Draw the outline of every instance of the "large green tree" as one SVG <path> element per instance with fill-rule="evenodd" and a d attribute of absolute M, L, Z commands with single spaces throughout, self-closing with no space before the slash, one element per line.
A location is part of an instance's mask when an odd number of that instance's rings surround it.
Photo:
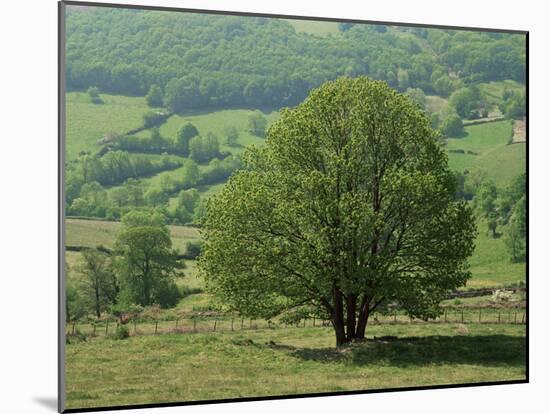
<path fill-rule="evenodd" d="M 466 263 L 474 247 L 475 225 L 472 213 L 464 202 L 455 200 L 455 177 L 448 168 L 445 154 L 437 143 L 429 121 L 416 105 L 383 82 L 361 78 L 340 78 L 312 91 L 308 98 L 296 108 L 283 111 L 280 119 L 270 129 L 265 147 L 247 150 L 244 169 L 233 175 L 221 192 L 210 199 L 204 226 L 204 248 L 199 264 L 201 273 L 205 276 L 208 288 L 232 308 L 248 316 L 269 318 L 298 309 L 331 319 L 338 345 L 364 337 L 368 319 L 372 312 L 384 304 L 398 304 L 412 316 L 426 319 L 440 314 L 439 302 L 449 290 L 464 285 L 470 275 Z"/>

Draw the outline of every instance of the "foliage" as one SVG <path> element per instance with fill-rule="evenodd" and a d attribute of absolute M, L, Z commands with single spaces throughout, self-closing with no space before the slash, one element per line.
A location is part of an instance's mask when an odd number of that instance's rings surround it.
<path fill-rule="evenodd" d="M 110 306 L 116 303 L 119 290 L 119 284 L 116 276 L 114 272 L 111 258 L 108 254 L 98 249 L 87 249 L 82 252 L 81 260 L 78 269 L 79 272 L 84 278 L 81 290 L 85 296 L 92 312 L 99 318 L 103 312 L 109 310 Z"/>
<path fill-rule="evenodd" d="M 90 98 L 91 102 L 95 104 L 99 104 L 103 103 L 102 99 L 101 99 L 99 94 L 99 90 L 97 87 L 93 87 L 91 86 L 87 89 L 87 93 Z"/>
<path fill-rule="evenodd" d="M 464 128 L 463 123 L 460 117 L 456 114 L 451 114 L 446 117 L 441 123 L 439 129 L 445 136 L 450 137 L 461 137 L 464 133 Z"/>
<path fill-rule="evenodd" d="M 188 122 L 181 126 L 177 133 L 176 138 L 175 146 L 178 153 L 182 155 L 189 155 L 189 143 L 190 139 L 199 135 L 197 128 L 191 123 Z"/>
<path fill-rule="evenodd" d="M 515 205 L 512 211 L 509 228 L 506 240 L 506 244 L 510 253 L 511 261 L 514 262 L 525 262 L 527 255 L 527 244 L 526 235 L 527 231 L 526 210 L 526 196 L 522 195 Z"/>
<path fill-rule="evenodd" d="M 179 275 L 178 271 L 179 265 L 176 251 L 172 250 L 172 244 L 169 230 L 164 223 L 164 217 L 157 212 L 137 211 L 132 211 L 122 217 L 122 226 L 116 241 L 116 248 L 120 258 L 119 269 L 122 287 L 133 303 L 146 306 L 156 303 L 163 303 L 166 299 L 162 296 L 167 293 L 175 276 Z"/>
<path fill-rule="evenodd" d="M 189 150 L 191 158 L 198 163 L 202 163 L 207 162 L 213 158 L 220 156 L 220 146 L 219 141 L 217 136 L 212 133 L 207 133 L 209 134 L 205 137 L 196 136 L 191 139 L 189 143 Z"/>
<path fill-rule="evenodd" d="M 405 93 L 406 97 L 407 96 L 416 103 L 421 107 L 419 108 L 425 109 L 426 105 L 426 97 L 422 89 L 418 88 L 408 88 Z"/>
<path fill-rule="evenodd" d="M 121 340 L 129 338 L 130 334 L 130 332 L 128 326 L 124 325 L 119 325 L 116 329 L 114 334 L 112 335 L 112 339 L 119 340 Z"/>
<path fill-rule="evenodd" d="M 69 282 L 66 287 L 65 295 L 66 305 L 66 321 L 70 322 L 78 320 L 86 315 L 87 311 L 86 310 L 87 308 L 85 300 L 81 293 L 79 288 L 76 286 L 74 282 Z"/>
<path fill-rule="evenodd" d="M 153 84 L 150 87 L 148 92 L 145 98 L 146 98 L 147 104 L 151 107 L 159 107 L 163 105 L 163 95 L 162 90 L 159 85 Z"/>
<path fill-rule="evenodd" d="M 265 148 L 250 148 L 245 155 L 245 168 L 234 175 L 219 193 L 211 197 L 204 226 L 204 248 L 199 265 L 209 288 L 227 304 L 247 316 L 270 318 L 292 308 L 309 305 L 317 314 L 332 318 L 338 345 L 356 338 L 363 338 L 368 316 L 381 304 L 397 301 L 414 317 L 427 318 L 439 315 L 438 303 L 447 291 L 463 285 L 469 277 L 465 261 L 472 252 L 475 229 L 473 217 L 465 202 L 455 201 L 455 177 L 448 169 L 445 156 L 436 141 L 428 120 L 416 105 L 383 83 L 363 78 L 341 78 L 313 91 L 305 102 L 294 109 L 283 111 L 282 117 L 270 129 Z"/>
<path fill-rule="evenodd" d="M 69 8 L 67 19 L 67 84 L 70 89 L 86 89 L 90 84 L 113 93 L 144 96 L 154 84 L 164 90 L 164 104 L 175 112 L 204 108 L 233 107 L 271 107 L 294 106 L 305 98 L 309 90 L 341 75 L 355 76 L 364 75 L 383 80 L 404 91 L 411 86 L 446 96 L 463 84 L 482 81 L 509 79 L 525 82 L 525 39 L 523 35 L 503 34 L 499 36 L 482 32 L 432 29 L 420 34 L 416 28 L 400 29 L 377 25 L 351 25 L 336 36 L 313 36 L 307 33 L 297 32 L 287 20 L 202 14 L 166 13 L 151 11 L 136 13 L 132 10 L 99 8 Z"/>
<path fill-rule="evenodd" d="M 474 119 L 480 117 L 485 108 L 485 102 L 478 87 L 474 86 L 470 86 L 459 89 L 452 93 L 449 99 L 449 103 L 453 106 L 457 113 L 461 118 Z"/>
<path fill-rule="evenodd" d="M 195 259 L 199 257 L 201 255 L 203 243 L 199 241 L 190 241 L 186 243 L 186 254 L 189 259 Z"/>
<path fill-rule="evenodd" d="M 238 145 L 238 141 L 239 135 L 238 130 L 234 127 L 236 126 L 232 126 L 225 128 L 226 140 L 227 145 L 233 147 L 237 146 Z"/>
<path fill-rule="evenodd" d="M 267 124 L 267 119 L 258 111 L 256 111 L 248 116 L 248 129 L 250 133 L 259 137 L 265 137 Z"/>

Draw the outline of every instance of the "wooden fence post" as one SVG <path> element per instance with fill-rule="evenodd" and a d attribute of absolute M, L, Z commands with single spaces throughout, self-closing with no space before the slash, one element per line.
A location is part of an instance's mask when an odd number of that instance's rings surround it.
<path fill-rule="evenodd" d="M 158 320 L 156 320 L 155 323 L 155 334 L 157 334 L 158 324 Z"/>
<path fill-rule="evenodd" d="M 135 318 L 133 322 L 134 328 L 134 333 L 136 333 L 137 329 L 136 323 L 137 325 Z"/>
<path fill-rule="evenodd" d="M 394 323 L 398 322 L 397 321 L 397 311 L 394 311 Z"/>
<path fill-rule="evenodd" d="M 313 317 L 313 327 L 315 327 L 315 317 Z"/>
<path fill-rule="evenodd" d="M 193 319 L 193 329 L 195 333 L 196 331 L 196 319 Z"/>
<path fill-rule="evenodd" d="M 478 322 L 481 323 L 481 316 L 482 312 L 480 308 L 479 313 Z"/>
<path fill-rule="evenodd" d="M 232 317 L 231 322 L 231 331 L 234 331 L 234 320 Z"/>
<path fill-rule="evenodd" d="M 464 310 L 461 310 L 461 323 L 464 323 Z"/>
<path fill-rule="evenodd" d="M 105 333 L 108 334 L 108 330 L 109 320 L 106 321 L 106 326 Z"/>
<path fill-rule="evenodd" d="M 242 318 L 241 321 L 241 331 L 243 329 L 244 325 L 244 318 Z"/>
<path fill-rule="evenodd" d="M 447 311 L 445 308 L 444 315 L 444 321 L 446 324 L 447 320 Z"/>
<path fill-rule="evenodd" d="M 522 324 L 526 323 L 525 322 L 525 312 L 523 312 L 522 317 Z"/>
<path fill-rule="evenodd" d="M 517 322 L 517 312 L 514 312 L 514 324 L 518 323 Z"/>
<path fill-rule="evenodd" d="M 498 315 L 498 324 L 500 324 L 501 320 L 501 314 L 499 310 Z"/>
<path fill-rule="evenodd" d="M 306 320 L 308 319 L 304 318 L 304 321 L 303 326 L 305 329 L 306 325 Z"/>
<path fill-rule="evenodd" d="M 214 321 L 214 326 L 213 330 L 215 333 L 216 330 L 217 320 Z"/>

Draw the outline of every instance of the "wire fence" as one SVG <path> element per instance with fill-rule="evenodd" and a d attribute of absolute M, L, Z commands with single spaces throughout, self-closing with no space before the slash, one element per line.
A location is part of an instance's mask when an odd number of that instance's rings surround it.
<path fill-rule="evenodd" d="M 313 318 L 303 319 L 297 322 L 291 323 L 280 321 L 251 319 L 239 317 L 226 317 L 192 318 L 186 317 L 170 320 L 132 320 L 126 323 L 130 335 L 149 335 L 169 333 L 203 333 L 210 332 L 215 333 L 264 329 L 276 329 L 330 327 L 331 321 Z M 478 309 L 446 310 L 440 317 L 427 321 L 412 318 L 399 312 L 381 314 L 375 313 L 369 319 L 368 325 L 393 324 L 427 324 L 431 323 L 494 324 L 523 324 L 527 322 L 525 309 L 501 310 L 484 308 Z M 119 321 L 106 320 L 102 321 L 84 323 L 74 322 L 66 325 L 66 335 L 73 335 L 78 333 L 88 336 L 108 336 L 114 333 L 119 325 Z"/>

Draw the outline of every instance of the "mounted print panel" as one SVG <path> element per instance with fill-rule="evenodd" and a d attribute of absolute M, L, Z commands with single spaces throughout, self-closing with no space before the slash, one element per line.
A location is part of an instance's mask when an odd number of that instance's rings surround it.
<path fill-rule="evenodd" d="M 527 32 L 335 20 L 68 2 L 60 5 L 61 232 L 60 375 L 60 411 L 153 406 L 440 387 L 527 382 Z"/>

